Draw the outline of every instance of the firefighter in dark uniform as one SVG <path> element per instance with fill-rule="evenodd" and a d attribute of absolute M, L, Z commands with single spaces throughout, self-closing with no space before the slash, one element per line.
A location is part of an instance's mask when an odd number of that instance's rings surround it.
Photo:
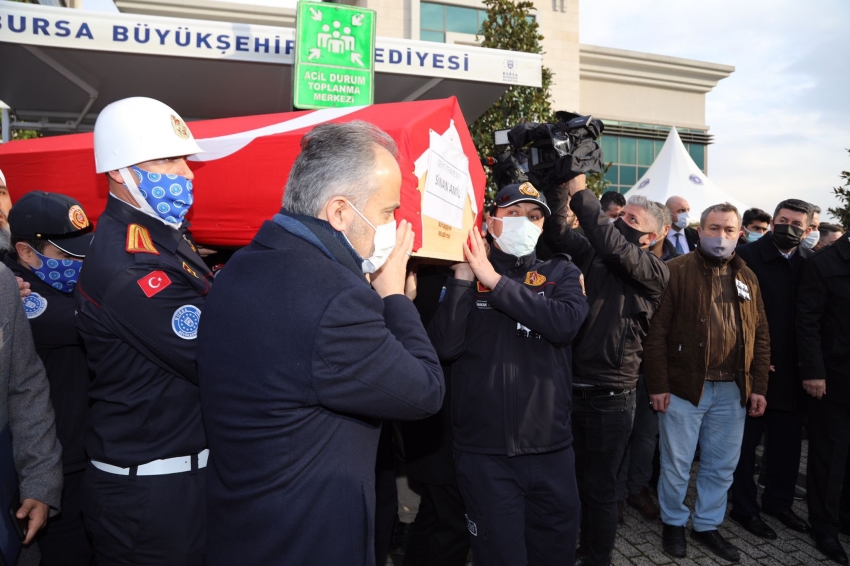
<path fill-rule="evenodd" d="M 183 224 L 193 200 L 192 174 L 184 157 L 201 152 L 184 121 L 170 107 L 149 98 L 128 98 L 108 105 L 98 116 L 94 134 L 96 171 L 107 175 L 110 194 L 77 287 L 77 327 L 83 339 L 94 378 L 89 390 L 91 406 L 85 444 L 91 462 L 86 471 L 84 517 L 92 536 L 98 564 L 118 563 L 192 565 L 204 563 L 205 532 L 205 470 L 208 458 L 207 441 L 202 421 L 195 356 L 197 331 L 204 301 L 213 280 Z"/>
<path fill-rule="evenodd" d="M 452 364 L 452 422 L 455 464 L 476 566 L 556 565 L 573 564 L 580 511 L 574 468 L 570 419 L 571 393 L 571 341 L 579 330 L 588 310 L 581 273 L 566 255 L 559 254 L 542 263 L 533 253 L 549 210 L 545 200 L 530 183 L 506 186 L 496 195 L 495 204 L 486 220 L 493 242 L 487 255 L 485 241 L 473 230 L 463 249 L 468 262 L 454 265 L 454 277 L 447 280 L 444 295 L 428 330 L 440 358 Z"/>
<path fill-rule="evenodd" d="M 84 259 L 93 237 L 93 228 L 78 201 L 65 195 L 34 190 L 23 196 L 10 212 L 9 221 L 14 249 L 3 256 L 3 263 L 18 277 L 30 285 L 31 293 L 23 299 L 24 310 L 29 321 L 37 352 L 45 368 L 50 387 L 50 395 L 56 418 L 56 432 L 62 447 L 64 483 L 61 501 L 61 513 L 50 518 L 45 529 L 40 532 L 37 539 L 41 554 L 41 565 L 89 565 L 93 557 L 90 541 L 86 533 L 81 509 L 84 473 L 88 462 L 83 444 L 88 408 L 88 387 L 90 376 L 85 353 L 76 331 L 73 294 Z"/>

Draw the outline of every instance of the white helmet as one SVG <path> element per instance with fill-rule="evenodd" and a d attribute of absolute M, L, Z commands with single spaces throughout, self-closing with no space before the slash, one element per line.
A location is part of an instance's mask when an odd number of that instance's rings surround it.
<path fill-rule="evenodd" d="M 150 160 L 191 155 L 203 152 L 194 140 L 191 132 L 181 117 L 172 108 L 161 102 L 147 97 L 132 97 L 117 101 L 106 106 L 99 114 L 94 129 L 94 144 L 96 172 L 101 173 L 117 170 Z"/>

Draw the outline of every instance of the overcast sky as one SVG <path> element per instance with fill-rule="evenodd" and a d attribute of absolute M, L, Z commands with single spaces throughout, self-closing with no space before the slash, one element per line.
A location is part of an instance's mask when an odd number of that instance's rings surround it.
<path fill-rule="evenodd" d="M 583 0 L 580 7 L 580 39 L 582 43 L 695 59 L 736 66 L 736 71 L 706 95 L 706 121 L 716 141 L 708 150 L 708 176 L 719 186 L 750 205 L 763 208 L 772 214 L 775 204 L 784 198 L 801 197 L 826 209 L 839 204 L 830 188 L 841 185 L 840 172 L 850 168 L 850 98 L 850 0 Z"/>

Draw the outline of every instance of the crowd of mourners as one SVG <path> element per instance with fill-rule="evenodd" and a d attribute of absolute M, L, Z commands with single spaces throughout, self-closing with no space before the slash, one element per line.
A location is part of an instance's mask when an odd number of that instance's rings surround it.
<path fill-rule="evenodd" d="M 435 264 L 412 258 L 415 226 L 396 219 L 402 176 L 394 139 L 367 122 L 323 124 L 305 134 L 279 209 L 241 250 L 212 250 L 194 241 L 186 216 L 196 197 L 187 157 L 201 152 L 186 123 L 167 105 L 145 97 L 113 102 L 98 115 L 93 162 L 110 189 L 95 230 L 81 204 L 58 187 L 23 186 L 0 173 L 0 451 L 14 462 L 19 493 L 12 509 L 23 528 L 19 564 L 69 565 L 118 564 L 384 565 L 393 545 L 407 566 L 464 566 L 471 550 L 475 566 L 609 565 L 626 504 L 663 526 L 663 550 L 674 559 L 687 557 L 688 538 L 724 560 L 739 562 L 739 551 L 717 530 L 728 518 L 759 538 L 777 539 L 764 514 L 794 531 L 810 534 L 818 550 L 838 564 L 849 564 L 838 533 L 850 535 L 850 482 L 845 473 L 850 451 L 850 241 L 841 226 L 822 222 L 818 205 L 785 198 L 770 213 L 719 202 L 695 212 L 681 195 L 662 203 L 609 191 L 597 198 L 581 174 L 545 192 L 527 182 L 502 187 L 463 245 L 464 262 Z M 422 500 L 400 545 L 396 477 L 400 461 Z M 798 482 L 803 440 L 809 440 L 805 486 Z M 693 468 L 697 495 L 693 509 L 685 503 Z M 807 499 L 808 518 L 795 514 L 793 501 Z"/>

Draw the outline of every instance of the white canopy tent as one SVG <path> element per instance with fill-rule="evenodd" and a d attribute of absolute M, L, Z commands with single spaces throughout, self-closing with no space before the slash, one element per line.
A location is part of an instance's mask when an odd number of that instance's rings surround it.
<path fill-rule="evenodd" d="M 670 132 L 661 150 L 650 168 L 624 196 L 628 199 L 633 196 L 641 195 L 663 204 L 672 196 L 681 196 L 687 200 L 691 208 L 691 218 L 699 219 L 702 212 L 711 205 L 728 202 L 736 206 L 742 214 L 749 206 L 725 192 L 714 184 L 693 161 L 674 127 Z"/>

